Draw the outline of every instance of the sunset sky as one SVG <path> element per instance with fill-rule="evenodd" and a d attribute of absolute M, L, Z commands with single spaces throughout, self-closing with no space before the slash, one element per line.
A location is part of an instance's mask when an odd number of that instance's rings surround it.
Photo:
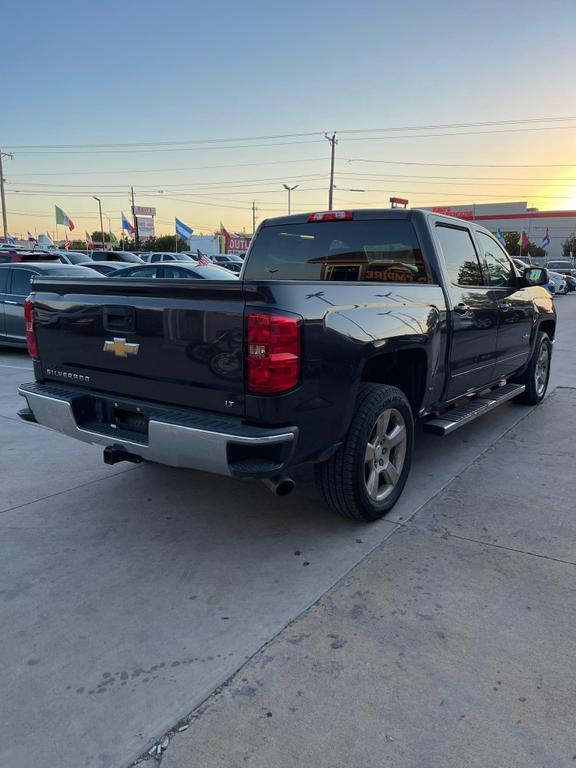
<path fill-rule="evenodd" d="M 210 232 L 222 221 L 229 230 L 252 230 L 251 201 L 256 201 L 259 219 L 286 212 L 287 194 L 281 184 L 299 185 L 292 195 L 293 211 L 326 209 L 330 148 L 322 132 L 338 132 L 335 207 L 387 207 L 390 195 L 406 196 L 413 206 L 526 200 L 540 209 L 576 208 L 576 89 L 574 84 L 576 9 L 575 0 L 463 3 L 446 0 L 390 2 L 234 2 L 102 2 L 89 4 L 59 0 L 46 4 L 26 0 L 3 10 L 2 25 L 14 34 L 3 35 L 0 147 L 15 157 L 3 159 L 10 233 L 55 231 L 54 204 L 58 204 L 75 220 L 77 233 L 98 228 L 96 195 L 102 198 L 104 212 L 119 235 L 121 210 L 130 213 L 129 186 L 134 185 L 137 204 L 157 206 L 157 231 L 172 234 L 175 215 L 199 232 Z"/>

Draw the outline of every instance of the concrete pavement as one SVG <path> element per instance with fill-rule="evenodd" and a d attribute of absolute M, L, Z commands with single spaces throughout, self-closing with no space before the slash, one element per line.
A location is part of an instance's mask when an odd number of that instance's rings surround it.
<path fill-rule="evenodd" d="M 527 416 L 352 571 L 344 580 L 251 660 L 220 693 L 212 697 L 189 719 L 190 729 L 174 736 L 162 764 L 163 768 L 214 768 L 222 766 L 346 768 L 388 766 L 395 768 L 564 768 L 576 761 L 574 662 L 576 658 L 576 522 L 573 473 L 576 451 L 573 415 L 576 408 L 576 389 L 557 389 L 541 407 Z"/>
<path fill-rule="evenodd" d="M 16 384 L 29 378 L 29 361 L 23 353 L 0 353 L 0 443 L 2 480 L 0 500 L 0 618 L 3 628 L 3 652 L 0 656 L 0 686 L 5 695 L 0 706 L 0 764 L 18 768 L 45 763 L 65 767 L 121 768 L 205 699 L 286 626 L 322 596 L 373 550 L 396 553 L 409 533 L 403 524 L 527 414 L 529 410 L 510 404 L 443 441 L 421 434 L 413 473 L 401 503 L 384 522 L 362 528 L 334 517 L 324 508 L 306 473 L 301 476 L 297 492 L 283 501 L 274 498 L 259 484 L 245 484 L 162 467 L 105 467 L 100 451 L 14 419 L 22 400 L 15 395 Z M 554 380 L 559 386 L 569 384 L 576 362 L 569 331 L 576 326 L 576 296 L 559 300 L 559 312 L 567 317 L 558 339 L 567 348 L 555 356 Z M 164 760 L 188 759 L 175 745 Z M 436 542 L 438 534 L 420 530 L 405 541 L 429 536 Z M 380 548 L 393 533 L 394 547 Z"/>
<path fill-rule="evenodd" d="M 221 693 L 210 698 L 192 719 L 188 730 L 172 739 L 161 768 L 208 768 L 240 766 L 279 768 L 310 766 L 317 768 L 415 768 L 565 768 L 576 760 L 574 733 L 575 691 L 572 673 L 576 656 L 576 518 L 566 468 L 574 463 L 574 446 L 561 455 L 558 470 L 566 479 L 559 494 L 541 500 L 550 467 L 531 461 L 546 455 L 530 450 L 530 462 L 522 461 L 521 444 L 534 433 L 533 413 L 402 528 L 245 666 Z M 559 389 L 543 408 L 549 419 L 559 420 L 564 409 L 576 407 L 576 391 Z M 502 478 L 495 489 L 496 503 L 483 492 L 504 467 L 512 469 L 516 483 Z"/>

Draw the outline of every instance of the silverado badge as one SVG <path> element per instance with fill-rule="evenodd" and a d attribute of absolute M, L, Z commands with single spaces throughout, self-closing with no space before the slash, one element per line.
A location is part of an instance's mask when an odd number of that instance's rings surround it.
<path fill-rule="evenodd" d="M 127 343 L 126 339 L 114 337 L 114 340 L 105 340 L 103 350 L 105 352 L 112 352 L 117 357 L 125 358 L 129 355 L 134 355 L 138 354 L 139 348 L 139 344 L 135 343 Z"/>

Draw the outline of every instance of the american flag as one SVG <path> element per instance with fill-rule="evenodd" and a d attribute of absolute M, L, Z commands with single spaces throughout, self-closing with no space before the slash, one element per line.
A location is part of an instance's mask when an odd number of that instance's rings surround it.
<path fill-rule="evenodd" d="M 198 249 L 197 251 L 198 263 L 198 264 L 202 266 L 206 266 L 211 265 L 211 262 L 209 258 Z"/>

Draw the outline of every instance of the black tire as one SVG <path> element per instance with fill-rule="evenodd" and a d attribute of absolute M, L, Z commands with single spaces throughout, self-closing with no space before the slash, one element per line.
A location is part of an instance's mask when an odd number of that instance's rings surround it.
<path fill-rule="evenodd" d="M 514 383 L 524 384 L 526 388 L 524 392 L 515 398 L 515 402 L 530 405 L 537 405 L 542 401 L 546 393 L 549 381 L 552 350 L 552 345 L 550 339 L 546 333 L 541 331 L 538 334 L 535 346 L 527 368 L 522 375 L 514 379 Z M 543 386 L 538 374 L 542 372 L 538 368 L 542 353 L 547 355 L 547 368 L 545 374 Z"/>
<path fill-rule="evenodd" d="M 345 517 L 364 522 L 373 522 L 383 517 L 394 505 L 402 493 L 410 470 L 414 437 L 414 422 L 410 404 L 402 391 L 392 386 L 373 384 L 361 384 L 357 398 L 355 411 L 344 443 L 330 459 L 315 466 L 316 481 L 327 503 L 333 511 Z M 379 444 L 378 429 L 389 414 L 390 435 L 384 427 L 384 439 Z M 405 429 L 405 437 L 399 444 L 391 444 L 400 436 L 402 425 Z M 369 494 L 368 483 L 376 497 L 380 493 L 386 496 L 380 500 L 376 500 Z M 376 485 L 369 483 L 373 473 L 377 476 Z M 392 469 L 397 479 L 388 483 Z M 374 456 L 368 459 L 368 450 L 374 451 Z M 375 436 L 375 445 L 368 442 Z M 384 463 L 384 467 L 375 467 Z"/>

